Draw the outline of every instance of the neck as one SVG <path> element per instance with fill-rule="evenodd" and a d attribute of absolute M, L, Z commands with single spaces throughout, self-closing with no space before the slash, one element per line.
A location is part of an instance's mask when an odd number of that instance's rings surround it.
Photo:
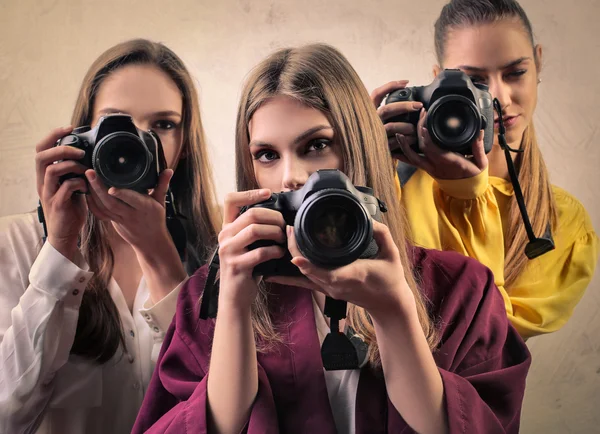
<path fill-rule="evenodd" d="M 491 151 L 487 156 L 489 165 L 489 175 L 495 177 L 501 178 L 506 180 L 510 180 L 506 158 L 504 152 L 499 145 L 494 144 Z M 514 162 L 515 154 L 510 154 Z"/>

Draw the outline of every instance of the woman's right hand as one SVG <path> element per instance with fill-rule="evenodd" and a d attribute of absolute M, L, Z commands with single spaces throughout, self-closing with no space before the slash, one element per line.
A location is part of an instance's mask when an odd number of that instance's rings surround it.
<path fill-rule="evenodd" d="M 386 105 L 381 105 L 383 101 L 389 93 L 399 89 L 405 88 L 409 80 L 391 81 L 390 82 L 374 90 L 371 94 L 371 98 L 377 110 L 379 117 L 384 122 L 390 118 L 421 110 L 423 106 L 422 102 L 414 101 L 407 101 L 391 103 Z M 406 142 L 410 145 L 417 143 L 416 127 L 410 123 L 400 122 L 391 122 L 384 125 L 388 139 L 388 145 L 391 153 L 395 157 L 400 151 L 400 145 L 396 137 L 397 134 L 405 138 Z"/>
<path fill-rule="evenodd" d="M 87 210 L 84 198 L 75 192 L 87 192 L 86 180 L 80 177 L 68 179 L 60 184 L 59 180 L 61 176 L 68 174 L 82 175 L 87 168 L 75 160 L 81 159 L 85 154 L 83 150 L 68 146 L 55 146 L 57 140 L 68 134 L 72 131 L 72 127 L 56 128 L 36 145 L 36 179 L 37 191 L 43 208 L 48 234 L 48 242 L 65 257 L 72 261 L 76 252 L 79 233 L 85 221 Z"/>
<path fill-rule="evenodd" d="M 252 274 L 255 266 L 266 261 L 282 257 L 286 252 L 280 244 L 249 250 L 248 245 L 260 240 L 271 240 L 277 243 L 285 245 L 286 238 L 285 231 L 285 222 L 281 213 L 274 210 L 263 208 L 252 208 L 240 215 L 240 210 L 244 207 L 264 201 L 270 197 L 271 191 L 267 189 L 231 193 L 226 196 L 224 203 L 224 215 L 223 226 L 218 238 L 219 244 L 220 278 L 219 304 L 220 308 L 225 304 L 244 309 L 250 307 L 256 296 L 258 287 Z"/>

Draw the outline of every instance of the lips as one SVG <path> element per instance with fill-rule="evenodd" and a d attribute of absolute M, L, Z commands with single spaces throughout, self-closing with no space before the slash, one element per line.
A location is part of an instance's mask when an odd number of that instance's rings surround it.
<path fill-rule="evenodd" d="M 514 125 L 520 115 L 509 115 L 507 116 L 503 116 L 502 119 L 505 128 L 508 128 Z M 494 120 L 494 127 L 497 128 L 499 127 L 498 117 Z"/>

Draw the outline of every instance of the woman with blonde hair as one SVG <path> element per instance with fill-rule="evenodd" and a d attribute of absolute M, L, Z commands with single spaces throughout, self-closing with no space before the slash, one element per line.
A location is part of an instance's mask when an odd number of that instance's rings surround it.
<path fill-rule="evenodd" d="M 416 129 L 409 123 L 389 121 L 393 117 L 420 110 L 425 114 L 420 103 L 398 102 L 378 107 L 388 93 L 407 85 L 407 81 L 389 83 L 375 90 L 372 97 L 386 126 L 391 149 L 400 161 L 399 170 L 402 186 L 398 191 L 407 213 L 414 243 L 423 247 L 455 251 L 477 259 L 493 271 L 496 283 L 501 291 L 510 321 L 524 338 L 556 331 L 566 324 L 592 278 L 598 258 L 598 239 L 588 214 L 580 202 L 566 191 L 552 184 L 537 141 L 533 120 L 542 65 L 542 47 L 534 42 L 532 26 L 525 12 L 515 0 L 452 0 L 443 8 L 435 25 L 436 77 L 443 68 L 460 69 L 474 82 L 487 85 L 492 96 L 499 100 L 508 147 L 521 151 L 512 155 L 534 236 L 554 241 L 553 250 L 531 259 L 526 256 L 525 249 L 530 240 L 520 212 L 504 152 L 498 140 L 499 125 L 498 114 L 494 113 L 494 142 L 490 153 L 484 154 L 482 137 L 473 144 L 472 158 L 439 148 L 431 139 L 425 125 L 426 117 L 422 115 Z M 411 148 L 418 139 L 422 154 Z"/>
<path fill-rule="evenodd" d="M 34 213 L 1 218 L 0 227 L 0 433 L 129 433 L 148 385 L 165 332 L 173 318 L 179 287 L 206 259 L 207 249 L 215 243 L 219 224 L 197 96 L 193 80 L 180 58 L 163 44 L 137 38 L 111 47 L 96 59 L 83 80 L 71 121 L 73 126 L 91 126 L 115 118 L 116 112 L 129 117 L 140 131 L 152 130 L 162 145 L 166 167 L 160 174 L 154 164 L 158 181 L 151 192 L 105 186 L 99 172 L 82 163 L 84 151 L 72 146 L 55 146 L 56 141 L 72 132 L 73 127 L 57 128 L 36 145 L 37 186 L 45 228 Z M 128 144 L 114 139 L 116 156 L 113 163 L 127 166 Z M 170 186 L 169 202 L 164 201 Z"/>
<path fill-rule="evenodd" d="M 342 54 L 330 46 L 318 44 L 279 50 L 261 62 L 250 75 L 242 91 L 236 130 L 237 192 L 229 194 L 225 202 L 223 228 L 219 236 L 219 284 L 216 320 L 201 318 L 204 298 L 212 295 L 214 266 L 202 268 L 181 288 L 176 316 L 165 340 L 154 376 L 134 428 L 134 433 L 308 433 L 376 433 L 417 431 L 423 433 L 466 432 L 517 432 L 530 356 L 522 340 L 509 324 L 491 273 L 474 260 L 454 253 L 424 250 L 407 245 L 402 209 L 395 199 L 394 173 L 383 127 L 358 75 Z M 344 173 L 354 185 L 370 187 L 382 213 L 382 222 L 370 220 L 378 253 L 334 269 L 317 266 L 299 252 L 301 226 L 286 227 L 282 211 L 253 205 L 269 199 L 274 192 L 299 193 L 317 177 Z M 347 318 L 341 319 L 327 307 L 331 300 L 348 302 Z M 289 271 L 275 276 L 262 267 L 273 260 Z M 328 353 L 328 342 L 351 342 Z M 324 229 L 307 221 L 307 231 Z"/>

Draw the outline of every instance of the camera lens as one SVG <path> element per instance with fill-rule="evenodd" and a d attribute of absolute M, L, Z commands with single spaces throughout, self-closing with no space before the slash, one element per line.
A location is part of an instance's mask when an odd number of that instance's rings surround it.
<path fill-rule="evenodd" d="M 350 214 L 349 210 L 341 206 L 323 206 L 314 210 L 314 215 L 311 219 L 311 226 L 310 231 L 316 243 L 321 245 L 324 249 L 339 249 L 348 244 L 353 236 L 357 231 L 357 222 L 355 216 Z"/>
<path fill-rule="evenodd" d="M 478 134 L 481 127 L 481 117 L 474 103 L 465 97 L 458 95 L 447 95 L 434 102 L 429 111 L 427 125 L 433 141 L 439 146 L 448 150 L 463 153 L 470 153 L 470 147 L 472 142 Z"/>
<path fill-rule="evenodd" d="M 297 244 L 301 253 L 314 264 L 325 267 L 334 267 L 348 264 L 359 258 L 369 247 L 372 240 L 372 225 L 371 218 L 357 198 L 346 190 L 336 189 L 325 189 L 316 192 L 307 198 L 300 207 L 296 216 L 294 226 Z"/>
<path fill-rule="evenodd" d="M 94 150 L 93 159 L 94 169 L 99 173 L 106 185 L 121 188 L 135 188 L 136 184 L 145 176 L 149 169 L 151 164 L 151 157 L 145 145 L 140 138 L 130 133 L 124 132 L 117 132 L 108 135 L 99 142 Z"/>

